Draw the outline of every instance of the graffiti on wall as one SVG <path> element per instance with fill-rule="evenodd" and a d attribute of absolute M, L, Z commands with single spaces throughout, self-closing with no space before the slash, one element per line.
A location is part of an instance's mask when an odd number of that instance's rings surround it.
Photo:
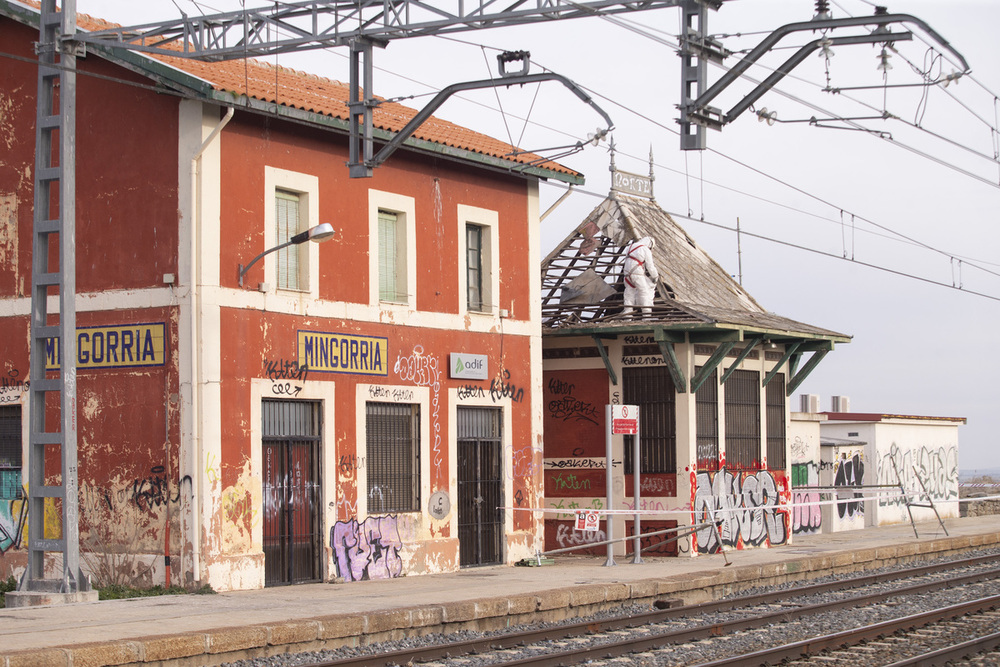
<path fill-rule="evenodd" d="M 338 576 L 347 581 L 356 581 L 394 578 L 402 575 L 403 563 L 399 553 L 402 545 L 398 530 L 396 516 L 391 515 L 379 517 L 369 517 L 360 523 L 355 519 L 344 522 L 338 522 L 331 528 L 330 543 L 334 551 L 334 558 Z"/>
<path fill-rule="evenodd" d="M 901 484 L 910 493 L 922 492 L 921 482 L 934 501 L 942 501 L 958 498 L 958 453 L 956 445 L 935 447 L 919 446 L 904 451 L 894 442 L 878 462 L 877 483 L 891 485 Z M 880 507 L 905 505 L 905 499 L 901 497 L 879 500 Z"/>
<path fill-rule="evenodd" d="M 504 368 L 500 376 L 491 380 L 490 391 L 491 400 L 495 403 L 508 397 L 512 402 L 519 403 L 522 401 L 525 392 L 523 387 L 518 387 L 515 383 L 511 381 L 511 372 Z"/>
<path fill-rule="evenodd" d="M 548 382 L 548 392 L 557 397 L 548 402 L 549 416 L 553 419 L 564 421 L 585 421 L 597 425 L 599 415 L 597 406 L 588 401 L 581 400 L 573 396 L 575 385 L 553 377 Z"/>
<path fill-rule="evenodd" d="M 308 366 L 303 364 L 301 366 L 297 360 L 268 360 L 265 363 L 266 377 L 272 381 L 272 391 L 273 395 L 296 397 L 304 388 L 304 384 L 308 376 Z"/>
<path fill-rule="evenodd" d="M 864 482 L 864 463 L 861 453 L 855 453 L 849 457 L 846 453 L 834 462 L 834 486 L 861 486 Z M 863 493 L 859 492 L 853 492 L 853 500 L 843 500 L 837 503 L 837 512 L 840 519 L 849 520 L 861 520 L 864 515 Z M 845 494 L 851 494 L 846 491 L 838 491 L 838 498 L 843 499 Z"/>
<path fill-rule="evenodd" d="M 440 399 L 441 375 L 439 359 L 435 356 L 425 354 L 422 346 L 418 345 L 413 348 L 412 355 L 405 357 L 401 356 L 397 357 L 394 367 L 394 371 L 402 381 L 411 382 L 418 386 L 430 387 L 432 394 L 432 416 L 431 429 L 433 433 L 433 464 L 439 468 L 443 460 L 441 448 Z"/>
<path fill-rule="evenodd" d="M 143 514 L 148 514 L 169 503 L 176 504 L 193 497 L 192 479 L 188 474 L 173 483 L 166 478 L 164 466 L 154 466 L 146 477 L 132 479 L 130 483 L 114 488 L 89 485 L 81 485 L 82 506 L 92 511 L 100 509 L 108 511 L 111 516 L 121 513 L 124 505 L 129 504 Z"/>
<path fill-rule="evenodd" d="M 13 549 L 19 549 L 25 542 L 27 530 L 27 491 L 22 488 L 21 497 L 16 499 L 6 499 L 0 500 L 0 556 Z"/>
<path fill-rule="evenodd" d="M 766 542 L 772 545 L 784 544 L 788 537 L 788 511 L 780 508 L 780 489 L 771 471 L 736 473 L 724 469 L 715 473 L 697 472 L 694 513 L 696 523 L 718 521 L 718 529 L 711 525 L 698 530 L 696 534 L 699 553 L 715 553 L 721 547 L 742 548 L 746 546 L 760 546 Z"/>
<path fill-rule="evenodd" d="M 0 374 L 0 404 L 7 403 L 18 403 L 22 394 L 28 391 L 30 387 L 30 382 L 22 378 L 18 369 L 10 369 L 5 376 Z"/>
<path fill-rule="evenodd" d="M 793 534 L 814 534 L 820 532 L 822 525 L 821 497 L 819 491 L 797 491 L 796 487 L 814 486 L 818 485 L 818 468 L 815 462 L 791 464 L 792 486 L 792 495 L 791 522 Z"/>

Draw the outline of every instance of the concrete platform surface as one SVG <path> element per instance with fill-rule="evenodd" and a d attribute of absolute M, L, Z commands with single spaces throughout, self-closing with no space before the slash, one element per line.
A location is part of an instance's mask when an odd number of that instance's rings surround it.
<path fill-rule="evenodd" d="M 208 665 L 251 656 L 320 648 L 361 642 L 363 637 L 382 639 L 414 632 L 439 631 L 443 628 L 496 627 L 545 615 L 549 618 L 570 617 L 629 600 L 648 602 L 660 598 L 679 598 L 689 602 L 707 600 L 724 592 L 824 574 L 871 569 L 888 560 L 928 557 L 974 548 L 1000 547 L 1000 515 L 945 520 L 948 537 L 936 522 L 917 524 L 918 538 L 909 524 L 830 534 L 794 536 L 792 544 L 766 549 L 749 549 L 708 556 L 648 559 L 633 565 L 630 558 L 619 558 L 616 566 L 606 567 L 604 557 L 555 556 L 555 564 L 536 567 L 503 566 L 469 569 L 445 574 L 337 584 L 321 583 L 205 595 L 182 595 L 47 606 L 0 609 L 0 667 L 31 665 L 86 665 L 141 664 Z"/>

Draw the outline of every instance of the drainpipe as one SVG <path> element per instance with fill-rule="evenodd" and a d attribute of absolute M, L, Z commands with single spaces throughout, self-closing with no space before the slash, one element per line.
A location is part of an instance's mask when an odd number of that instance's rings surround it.
<path fill-rule="evenodd" d="M 201 389 L 202 348 L 200 344 L 202 327 L 200 287 L 202 283 L 201 268 L 201 212 L 200 163 L 203 154 L 234 116 L 234 107 L 230 106 L 219 123 L 203 142 L 191 160 L 191 183 L 192 217 L 190 236 L 191 262 L 190 271 L 190 303 L 191 313 L 189 334 L 192 348 L 191 361 L 191 396 L 193 412 L 191 430 L 192 442 L 195 456 L 192 485 L 197 511 L 191 511 L 194 518 L 194 537 L 192 541 L 192 567 L 194 582 L 201 584 L 201 520 L 200 511 L 203 475 L 198 472 L 204 461 L 201 432 L 203 413 Z"/>

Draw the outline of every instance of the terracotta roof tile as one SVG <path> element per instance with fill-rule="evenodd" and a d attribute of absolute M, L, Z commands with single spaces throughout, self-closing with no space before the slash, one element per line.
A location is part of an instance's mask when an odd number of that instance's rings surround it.
<path fill-rule="evenodd" d="M 203 80 L 218 91 L 276 104 L 347 121 L 348 114 L 349 84 L 250 58 L 218 62 L 209 62 L 169 56 L 151 56 L 164 63 Z M 413 138 L 510 161 L 513 165 L 529 165 L 577 177 L 580 173 L 529 152 L 512 155 L 516 150 L 512 145 L 445 120 L 432 116 L 413 133 Z M 376 128 L 391 132 L 400 131 L 418 111 L 395 102 L 384 101 L 373 110 L 373 123 Z M 113 23 L 79 12 L 78 27 L 88 31 L 121 27 Z M 19 0 L 38 9 L 38 0 Z"/>

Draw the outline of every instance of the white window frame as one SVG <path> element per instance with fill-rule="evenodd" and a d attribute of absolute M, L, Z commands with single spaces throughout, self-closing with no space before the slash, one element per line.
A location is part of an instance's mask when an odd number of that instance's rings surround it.
<path fill-rule="evenodd" d="M 458 228 L 458 253 L 457 264 L 459 268 L 459 312 L 484 315 L 492 315 L 496 313 L 499 305 L 499 248 L 498 237 L 499 215 L 496 211 L 461 204 L 457 206 Z M 483 305 L 481 310 L 470 310 L 468 302 L 468 286 L 467 253 L 468 249 L 466 228 L 470 223 L 482 227 L 482 299 Z"/>
<path fill-rule="evenodd" d="M 369 302 L 390 308 L 394 306 L 415 309 L 416 301 L 416 230 L 415 201 L 413 197 L 369 189 Z M 405 284 L 399 287 L 405 292 L 405 301 L 384 301 L 380 299 L 379 288 L 379 211 L 391 212 L 397 216 L 397 231 L 402 233 L 402 239 L 397 234 L 397 261 L 404 264 L 397 272 L 397 280 L 401 275 L 405 280 Z"/>
<path fill-rule="evenodd" d="M 299 214 L 300 220 L 298 232 L 304 231 L 319 224 L 319 178 L 313 175 L 265 166 L 265 187 L 264 226 L 265 250 L 277 245 L 277 224 L 275 206 L 275 201 L 279 190 L 299 195 Z M 298 246 L 301 278 L 305 283 L 298 289 L 281 289 L 282 292 L 307 294 L 313 298 L 318 298 L 319 268 L 319 246 L 315 243 L 304 243 Z M 265 282 L 271 289 L 278 290 L 278 253 L 272 253 L 264 257 Z"/>
<path fill-rule="evenodd" d="M 355 444 L 356 461 L 364 461 L 355 474 L 355 481 L 357 493 L 356 517 L 348 517 L 362 521 L 370 516 L 368 507 L 367 452 L 367 402 L 374 402 L 416 404 L 420 406 L 419 461 L 420 478 L 419 483 L 420 510 L 415 512 L 398 512 L 398 517 L 411 516 L 410 520 L 422 521 L 426 513 L 426 508 L 430 497 L 431 459 L 434 454 L 432 447 L 431 423 L 434 419 L 430 397 L 430 390 L 426 387 L 403 385 L 359 384 L 356 389 L 356 405 L 355 422 L 357 426 L 357 436 Z M 391 398 L 386 400 L 371 398 L 374 396 L 391 396 L 398 400 Z M 445 443 L 440 443 L 439 447 L 446 447 Z"/>

